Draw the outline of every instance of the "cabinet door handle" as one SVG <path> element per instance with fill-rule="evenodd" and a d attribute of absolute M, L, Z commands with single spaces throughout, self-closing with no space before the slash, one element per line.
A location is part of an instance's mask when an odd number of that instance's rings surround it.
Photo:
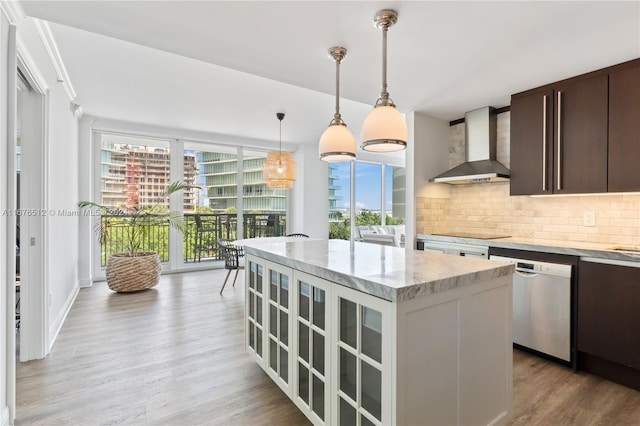
<path fill-rule="evenodd" d="M 547 112 L 547 95 L 544 95 L 543 98 L 542 115 L 543 113 L 542 124 L 543 133 L 542 136 L 542 190 L 543 192 L 547 190 L 546 171 L 546 146 L 547 122 L 546 118 Z"/>
<path fill-rule="evenodd" d="M 562 175 L 561 173 L 562 151 L 561 144 L 562 146 L 561 133 L 561 120 L 562 116 L 561 112 L 562 102 L 562 92 L 558 90 L 557 99 L 557 190 L 562 190 Z"/>

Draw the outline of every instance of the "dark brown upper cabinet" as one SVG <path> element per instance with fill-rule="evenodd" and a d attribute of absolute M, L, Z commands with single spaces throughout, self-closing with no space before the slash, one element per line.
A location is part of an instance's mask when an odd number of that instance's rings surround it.
<path fill-rule="evenodd" d="M 513 95 L 511 99 L 511 195 L 524 195 L 578 193 L 598 193 L 628 191 L 640 191 L 640 168 L 637 161 L 640 156 L 640 69 L 640 58 L 625 63 Z"/>
<path fill-rule="evenodd" d="M 608 192 L 640 191 L 640 62 L 636 61 L 634 66 L 616 71 L 609 74 L 609 159 Z"/>
<path fill-rule="evenodd" d="M 607 192 L 607 133 L 608 111 L 608 84 L 607 75 L 598 75 L 587 78 L 567 80 L 553 85 L 511 96 L 511 195 Z"/>

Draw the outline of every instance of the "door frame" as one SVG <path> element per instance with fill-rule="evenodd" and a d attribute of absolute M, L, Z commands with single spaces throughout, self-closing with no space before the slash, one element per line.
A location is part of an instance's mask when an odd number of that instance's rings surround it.
<path fill-rule="evenodd" d="M 34 214 L 22 214 L 20 235 L 21 247 L 21 280 L 25 285 L 21 286 L 20 362 L 44 358 L 48 351 L 48 338 L 49 294 L 47 277 L 49 269 L 47 250 L 48 238 L 47 196 L 48 180 L 48 115 L 49 89 L 42 75 L 24 46 L 18 38 L 16 45 L 17 58 L 16 71 L 20 70 L 31 87 L 32 91 L 27 92 L 21 107 L 21 179 L 20 190 L 21 210 L 25 212 L 30 211 Z M 9 172 L 16 173 L 15 167 Z M 17 109 L 13 116 L 17 118 Z"/>

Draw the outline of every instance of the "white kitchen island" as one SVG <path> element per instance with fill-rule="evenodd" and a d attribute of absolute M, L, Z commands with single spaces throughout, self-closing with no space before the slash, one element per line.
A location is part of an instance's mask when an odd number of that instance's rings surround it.
<path fill-rule="evenodd" d="M 246 350 L 314 424 L 347 425 L 481 425 L 499 423 L 510 411 L 512 386 L 512 265 L 363 243 L 334 240 L 286 239 L 243 241 L 246 253 Z"/>

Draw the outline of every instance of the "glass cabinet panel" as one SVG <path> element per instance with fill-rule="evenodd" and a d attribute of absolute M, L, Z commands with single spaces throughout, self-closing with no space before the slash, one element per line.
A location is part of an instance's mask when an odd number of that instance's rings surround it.
<path fill-rule="evenodd" d="M 269 308 L 270 313 L 269 324 L 269 330 L 270 334 L 277 337 L 278 333 L 277 328 L 277 315 L 278 311 L 276 306 L 270 305 Z"/>
<path fill-rule="evenodd" d="M 313 335 L 313 368 L 324 376 L 325 354 L 325 347 L 324 336 L 314 330 Z"/>
<path fill-rule="evenodd" d="M 320 419 L 324 420 L 324 382 L 313 373 L 313 397 L 312 408 L 315 413 L 320 417 Z"/>
<path fill-rule="evenodd" d="M 338 388 L 340 392 L 335 402 L 339 404 L 338 415 L 341 423 L 344 419 L 345 424 L 372 425 L 382 421 L 382 312 L 339 296 L 338 301 L 339 312 L 338 317 L 339 323 L 337 329 L 339 333 L 338 348 Z"/>
<path fill-rule="evenodd" d="M 357 307 L 356 303 L 350 301 L 342 298 L 340 298 L 340 304 L 339 308 L 340 312 L 340 340 L 353 348 L 357 348 Z"/>
<path fill-rule="evenodd" d="M 249 333 L 249 346 L 253 349 L 255 349 L 255 332 L 251 322 L 250 321 L 248 325 Z"/>
<path fill-rule="evenodd" d="M 289 311 L 288 313 L 289 299 L 288 284 L 290 271 L 285 271 L 281 270 L 276 266 L 269 264 L 267 265 L 269 281 L 268 290 L 269 294 L 264 296 L 268 300 L 267 304 L 269 308 L 269 355 L 268 364 L 272 378 L 280 378 L 286 384 L 288 384 L 289 372 Z M 283 388 L 283 383 L 279 381 L 279 385 Z"/>
<path fill-rule="evenodd" d="M 278 289 L 278 276 L 277 271 L 272 270 L 270 276 L 270 300 L 277 301 Z"/>
<path fill-rule="evenodd" d="M 303 401 L 308 405 L 309 403 L 309 371 L 302 363 L 298 363 L 298 394 Z"/>
<path fill-rule="evenodd" d="M 279 365 L 280 369 L 280 376 L 286 384 L 288 381 L 288 352 L 282 347 L 280 347 L 280 361 Z"/>
<path fill-rule="evenodd" d="M 356 391 L 357 387 L 357 370 L 356 372 L 357 364 L 356 357 L 344 349 L 340 348 L 340 360 L 339 369 L 340 373 L 339 378 L 340 382 L 339 385 L 339 389 L 352 399 L 354 402 L 357 401 Z"/>
<path fill-rule="evenodd" d="M 280 340 L 284 345 L 288 345 L 288 315 L 285 311 L 280 311 Z"/>
<path fill-rule="evenodd" d="M 381 371 L 365 362 L 361 360 L 361 406 L 365 409 L 377 419 L 381 421 Z"/>
<path fill-rule="evenodd" d="M 261 281 L 262 283 L 263 266 L 254 261 L 248 261 L 248 266 L 249 276 L 247 277 L 248 285 L 246 292 L 247 326 L 248 345 L 258 357 L 262 357 L 263 351 L 262 333 L 263 321 L 263 298 Z"/>
<path fill-rule="evenodd" d="M 342 398 L 339 398 L 340 403 L 339 404 L 339 416 L 340 426 L 356 426 L 356 409 Z"/>
<path fill-rule="evenodd" d="M 314 288 L 313 307 L 313 324 L 320 328 L 324 330 L 325 324 L 325 291 L 318 288 Z"/>
<path fill-rule="evenodd" d="M 309 284 L 300 281 L 299 286 L 299 304 L 298 302 L 299 310 L 299 316 L 303 318 L 308 321 L 309 319 L 309 310 L 310 288 Z"/>
<path fill-rule="evenodd" d="M 361 415 L 360 418 L 361 418 L 361 422 L 360 425 L 363 426 L 376 426 L 375 424 L 368 419 L 363 415 Z"/>
<path fill-rule="evenodd" d="M 256 322 L 261 325 L 262 325 L 263 322 L 262 313 L 263 306 L 262 308 L 262 299 L 259 295 L 256 298 Z"/>
<path fill-rule="evenodd" d="M 269 365 L 272 370 L 277 371 L 278 364 L 277 363 L 277 358 L 278 346 L 276 342 L 272 339 L 270 337 L 269 342 Z"/>
<path fill-rule="evenodd" d="M 281 277 L 280 290 L 280 303 L 284 308 L 288 308 L 289 286 L 289 278 L 288 276 L 283 274 Z"/>
<path fill-rule="evenodd" d="M 249 269 L 250 273 L 249 278 L 249 288 L 254 289 L 255 287 L 255 279 L 256 269 L 256 265 L 254 262 L 250 262 Z"/>
<path fill-rule="evenodd" d="M 257 293 L 262 293 L 263 272 L 263 266 L 261 265 L 257 265 L 256 287 L 256 289 Z"/>
<path fill-rule="evenodd" d="M 250 318 L 255 320 L 255 307 L 254 309 L 255 298 L 253 294 L 251 292 L 249 295 L 249 310 L 248 308 L 249 315 L 248 313 L 249 317 Z"/>
<path fill-rule="evenodd" d="M 362 309 L 362 324 L 361 331 L 362 353 L 370 357 L 379 363 L 382 362 L 382 314 L 379 312 L 363 306 Z"/>
<path fill-rule="evenodd" d="M 262 356 L 262 330 L 261 328 L 257 328 L 256 331 L 256 352 L 261 358 Z"/>
<path fill-rule="evenodd" d="M 299 341 L 298 354 L 300 358 L 308 363 L 310 362 L 309 355 L 309 328 L 303 324 L 299 324 L 298 333 L 299 337 Z"/>
<path fill-rule="evenodd" d="M 329 412 L 325 404 L 329 402 L 325 397 L 325 391 L 330 388 L 326 381 L 327 368 L 326 351 L 328 343 L 326 325 L 327 311 L 326 290 L 316 285 L 316 278 L 310 277 L 308 281 L 297 278 L 293 286 L 297 292 L 296 298 L 298 306 L 294 323 L 296 327 L 295 333 L 298 339 L 297 366 L 298 404 L 303 403 L 307 405 L 307 415 L 318 418 L 324 421 L 325 417 Z"/>

